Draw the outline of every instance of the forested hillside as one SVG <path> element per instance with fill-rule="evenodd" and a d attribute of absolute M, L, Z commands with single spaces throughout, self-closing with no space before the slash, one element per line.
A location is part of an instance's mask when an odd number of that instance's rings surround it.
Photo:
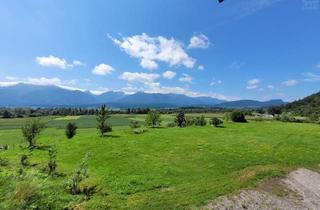
<path fill-rule="evenodd" d="M 320 115 L 320 92 L 318 92 L 303 99 L 289 103 L 284 106 L 285 111 L 304 116 L 308 116 L 316 114 Z"/>

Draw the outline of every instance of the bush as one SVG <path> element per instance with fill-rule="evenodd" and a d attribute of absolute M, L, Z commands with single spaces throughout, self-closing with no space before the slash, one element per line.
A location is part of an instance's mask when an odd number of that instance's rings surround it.
<path fill-rule="evenodd" d="M 309 116 L 309 120 L 312 122 L 318 122 L 320 118 L 319 114 L 315 113 L 314 113 Z"/>
<path fill-rule="evenodd" d="M 195 125 L 196 121 L 196 119 L 194 117 L 190 116 L 186 116 L 185 119 L 185 126 L 191 126 Z"/>
<path fill-rule="evenodd" d="M 298 122 L 298 120 L 294 118 L 294 116 L 290 113 L 284 113 L 286 112 L 282 113 L 280 117 L 280 121 L 285 122 Z"/>
<path fill-rule="evenodd" d="M 68 139 L 69 139 L 73 138 L 76 134 L 77 127 L 75 123 L 68 123 L 66 127 L 66 129 L 65 133 Z"/>
<path fill-rule="evenodd" d="M 154 128 L 155 127 L 160 126 L 161 122 L 161 117 L 159 112 L 155 111 L 149 111 L 146 117 L 146 125 L 147 125 Z"/>
<path fill-rule="evenodd" d="M 168 123 L 166 127 L 171 128 L 169 127 L 173 128 L 171 127 L 176 127 L 176 123 L 175 122 L 172 122 Z"/>
<path fill-rule="evenodd" d="M 40 134 L 41 132 L 45 127 L 44 123 L 41 122 L 40 118 L 35 119 L 29 120 L 23 125 L 22 129 L 22 133 L 24 137 L 28 144 L 28 148 L 32 149 L 32 148 L 36 147 L 36 139 Z"/>
<path fill-rule="evenodd" d="M 216 127 L 218 127 L 222 125 L 223 123 L 223 121 L 216 117 L 214 117 L 210 120 L 210 124 Z"/>
<path fill-rule="evenodd" d="M 141 126 L 138 121 L 131 121 L 129 126 L 133 129 L 140 128 Z"/>
<path fill-rule="evenodd" d="M 185 127 L 186 125 L 186 120 L 184 112 L 179 112 L 176 117 L 175 122 L 178 127 Z"/>
<path fill-rule="evenodd" d="M 230 113 L 230 119 L 234 122 L 247 122 L 247 119 L 246 121 L 245 116 L 243 112 L 241 111 L 234 111 Z"/>
<path fill-rule="evenodd" d="M 145 132 L 147 132 L 147 128 L 143 127 L 138 128 L 134 129 L 133 130 L 134 134 L 141 134 Z"/>
<path fill-rule="evenodd" d="M 206 126 L 207 124 L 207 122 L 204 116 L 203 115 L 200 117 L 196 117 L 195 121 L 195 125 L 198 126 Z"/>

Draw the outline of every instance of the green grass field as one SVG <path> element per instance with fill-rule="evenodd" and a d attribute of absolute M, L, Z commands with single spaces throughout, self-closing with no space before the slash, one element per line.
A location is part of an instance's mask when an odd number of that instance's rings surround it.
<path fill-rule="evenodd" d="M 150 129 L 145 133 L 137 135 L 132 132 L 128 125 L 131 120 L 143 121 L 145 116 L 141 115 L 115 115 L 109 120 L 113 125 L 113 132 L 108 136 L 103 138 L 99 137 L 95 128 L 95 118 L 91 116 L 82 116 L 78 118 L 49 117 L 42 119 L 47 122 L 48 127 L 38 140 L 38 144 L 45 145 L 55 144 L 57 148 L 57 171 L 66 175 L 50 178 L 40 171 L 46 166 L 48 159 L 47 150 L 34 150 L 31 155 L 30 162 L 38 165 L 29 169 L 30 179 L 36 187 L 33 192 L 41 206 L 50 206 L 54 209 L 61 209 L 65 207 L 84 209 L 188 209 L 200 207 L 220 196 L 234 192 L 239 189 L 253 187 L 267 178 L 284 175 L 285 173 L 298 167 L 318 168 L 320 161 L 320 125 L 287 123 L 271 121 L 240 123 L 225 123 L 223 128 L 215 128 L 210 126 L 200 127 L 174 128 L 160 128 Z M 0 166 L 0 209 L 15 209 L 21 202 L 17 197 L 21 185 L 26 184 L 24 180 L 17 178 L 20 156 L 29 150 L 18 147 L 23 141 L 20 128 L 25 119 L 13 119 L 9 120 L 0 120 L 0 144 L 9 144 L 9 150 L 0 152 L 0 157 L 9 161 L 9 166 Z M 82 185 L 98 185 L 99 191 L 89 200 L 83 200 L 83 195 L 73 196 L 65 191 L 64 184 L 86 153 L 90 153 L 89 166 L 89 176 Z M 64 136 L 64 127 L 68 121 L 75 121 L 79 127 L 77 135 L 70 141 Z M 174 119 L 172 115 L 163 116 L 164 125 Z"/>

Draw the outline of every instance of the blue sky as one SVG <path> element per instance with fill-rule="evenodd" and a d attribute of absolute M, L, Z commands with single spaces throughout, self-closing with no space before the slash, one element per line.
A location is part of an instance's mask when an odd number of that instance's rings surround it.
<path fill-rule="evenodd" d="M 109 90 L 122 91 L 129 93 L 140 91 L 163 93 L 178 93 L 194 96 L 204 95 L 226 100 L 241 99 L 252 99 L 265 100 L 279 98 L 289 101 L 320 91 L 320 0 L 227 0 L 222 4 L 218 4 L 216 0 L 96 0 L 89 1 L 69 0 L 30 0 L 26 1 L 10 0 L 0 0 L 0 87 L 22 82 L 43 85 L 50 84 L 72 89 L 90 90 L 97 94 Z"/>

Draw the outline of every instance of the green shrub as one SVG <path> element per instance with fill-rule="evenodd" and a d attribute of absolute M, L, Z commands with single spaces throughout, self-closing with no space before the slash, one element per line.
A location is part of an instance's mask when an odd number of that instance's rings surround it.
<path fill-rule="evenodd" d="M 216 127 L 218 127 L 222 125 L 223 123 L 223 121 L 216 117 L 214 117 L 210 120 L 210 124 Z"/>
<path fill-rule="evenodd" d="M 147 132 L 147 128 L 143 127 L 141 127 L 139 128 L 133 129 L 133 133 L 136 134 L 141 134 L 145 132 Z"/>
<path fill-rule="evenodd" d="M 149 127 L 153 127 L 153 128 L 161 125 L 161 116 L 159 112 L 155 111 L 149 111 L 146 117 L 146 125 L 151 126 Z"/>
<path fill-rule="evenodd" d="M 207 124 L 207 122 L 204 116 L 203 115 L 199 117 L 196 117 L 195 121 L 195 125 L 198 126 L 206 126 Z"/>
<path fill-rule="evenodd" d="M 137 121 L 131 121 L 129 126 L 133 129 L 140 128 L 141 126 L 139 122 Z"/>
<path fill-rule="evenodd" d="M 172 122 L 168 123 L 166 127 L 170 128 L 171 127 L 176 127 L 176 123 L 175 122 Z"/>
<path fill-rule="evenodd" d="M 236 110 L 230 113 L 230 119 L 234 122 L 247 122 L 247 119 L 246 121 L 245 116 L 243 112 L 241 111 Z"/>
<path fill-rule="evenodd" d="M 68 123 L 66 127 L 66 129 L 65 133 L 68 139 L 69 139 L 73 138 L 76 134 L 77 127 L 75 123 Z"/>
<path fill-rule="evenodd" d="M 190 116 L 186 116 L 185 119 L 185 126 L 191 126 L 195 125 L 196 121 L 196 119 L 194 117 Z"/>

